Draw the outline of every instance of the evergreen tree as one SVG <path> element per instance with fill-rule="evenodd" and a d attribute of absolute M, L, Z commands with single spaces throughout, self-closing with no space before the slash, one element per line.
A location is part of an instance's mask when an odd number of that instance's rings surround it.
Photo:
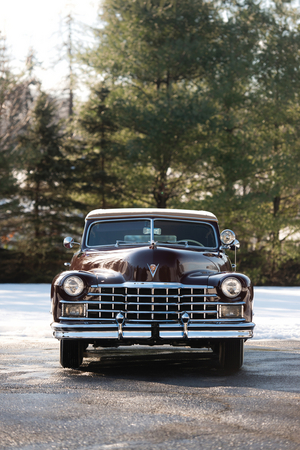
<path fill-rule="evenodd" d="M 126 159 L 129 176 L 127 189 L 133 196 L 132 201 L 165 208 L 168 202 L 182 193 L 189 174 L 194 173 L 194 166 L 201 156 L 195 149 L 195 129 L 198 136 L 213 113 L 207 97 L 206 83 L 208 75 L 207 69 L 216 59 L 214 48 L 217 43 L 219 28 L 222 21 L 213 2 L 204 2 L 197 0 L 185 0 L 181 2 L 165 1 L 133 2 L 127 3 L 120 0 L 107 0 L 104 4 L 101 19 L 107 26 L 97 30 L 98 46 L 95 50 L 85 55 L 89 65 L 111 82 L 111 93 L 108 102 L 115 112 L 119 125 L 125 136 L 127 155 Z"/>
<path fill-rule="evenodd" d="M 242 223 L 247 229 L 247 214 L 249 203 L 246 207 L 246 195 L 249 191 L 249 184 L 254 177 L 258 169 L 257 158 L 257 142 L 255 136 L 255 109 L 257 105 L 257 96 L 252 82 L 257 74 L 256 69 L 257 60 L 264 34 L 269 27 L 269 15 L 254 2 L 248 1 L 241 4 L 237 2 L 230 2 L 227 12 L 228 20 L 223 22 L 218 44 L 219 60 L 215 67 L 211 69 L 211 76 L 208 82 L 210 95 L 214 104 L 216 113 L 207 132 L 207 139 L 203 151 L 206 162 L 207 175 L 204 184 L 200 185 L 197 193 L 197 179 L 195 180 L 191 205 L 198 207 L 200 201 L 205 207 L 216 210 L 221 220 L 228 226 L 233 222 L 237 224 Z"/>
<path fill-rule="evenodd" d="M 14 151 L 16 146 L 18 137 L 26 125 L 27 115 L 26 101 L 27 103 L 28 82 L 19 76 L 13 74 L 10 68 L 10 62 L 6 45 L 6 40 L 0 33 L 0 217 L 1 239 L 0 246 L 6 247 L 13 238 L 18 226 L 18 214 L 20 211 L 20 204 L 18 198 L 18 185 L 16 165 L 16 155 Z"/>
<path fill-rule="evenodd" d="M 261 260 L 263 271 L 274 282 L 280 263 L 298 253 L 287 244 L 288 236 L 299 229 L 299 185 L 297 175 L 299 171 L 299 130 L 298 123 L 299 101 L 299 13 L 289 4 L 279 1 L 264 3 L 253 0 L 222 2 L 184 0 L 180 2 L 155 0 L 124 2 L 120 0 L 105 0 L 101 15 L 101 26 L 96 32 L 98 43 L 94 50 L 85 52 L 84 59 L 92 70 L 109 81 L 110 92 L 105 102 L 117 118 L 118 130 L 114 138 L 120 140 L 126 149 L 123 170 L 131 203 L 137 205 L 206 208 L 217 212 L 222 226 L 231 227 L 233 223 L 240 236 L 244 236 L 245 247 L 250 253 L 256 248 L 263 249 Z M 250 262 L 253 255 L 245 255 Z"/>
<path fill-rule="evenodd" d="M 225 228 L 234 223 L 239 236 L 243 236 L 243 246 L 247 253 L 240 256 L 248 261 L 249 268 L 253 257 L 252 275 L 255 282 L 278 283 L 279 266 L 286 260 L 299 257 L 297 246 L 288 242 L 289 237 L 299 229 L 299 163 L 299 79 L 299 13 L 280 2 L 276 2 L 266 10 L 260 12 L 258 5 L 247 3 L 233 10 L 228 26 L 233 20 L 235 27 L 231 28 L 235 32 L 242 27 L 238 26 L 238 16 L 242 19 L 239 23 L 248 28 L 247 33 L 254 41 L 251 58 L 246 59 L 247 52 L 238 54 L 230 58 L 230 52 L 224 52 L 228 57 L 228 62 L 223 67 L 218 90 L 217 78 L 212 78 L 219 112 L 216 129 L 210 133 L 211 142 L 208 148 L 211 167 L 215 168 L 215 175 L 208 178 L 206 191 L 210 194 L 203 199 L 203 191 L 199 193 L 203 207 L 216 210 Z M 234 51 L 239 47 L 249 43 L 245 35 L 244 39 L 234 39 L 230 48 Z M 199 200 L 189 203 L 193 207 L 199 207 Z"/>
<path fill-rule="evenodd" d="M 112 109 L 106 105 L 106 101 L 109 94 L 109 90 L 103 82 L 93 88 L 89 99 L 83 106 L 78 118 L 78 129 L 79 134 L 73 138 L 73 154 L 77 154 L 75 163 L 76 167 L 77 179 L 76 183 L 87 204 L 92 208 L 96 206 L 102 208 L 113 207 L 117 207 L 121 206 L 120 200 L 122 196 L 123 178 L 123 167 L 122 155 L 123 151 L 121 142 L 115 139 L 115 135 L 118 129 Z"/>
<path fill-rule="evenodd" d="M 38 96 L 30 116 L 29 126 L 23 136 L 19 137 L 19 147 L 18 152 L 22 169 L 23 178 L 20 195 L 24 208 L 24 218 L 23 225 L 19 232 L 21 236 L 26 236 L 26 245 L 39 251 L 46 251 L 50 249 L 49 245 L 57 244 L 61 245 L 61 239 L 62 233 L 72 227 L 71 222 L 73 204 L 68 191 L 70 180 L 69 174 L 70 168 L 70 163 L 63 152 L 63 136 L 62 125 L 58 118 L 56 103 L 45 93 L 41 91 Z M 21 241 L 18 248 L 22 248 Z"/>
<path fill-rule="evenodd" d="M 295 250 L 284 244 L 288 237 L 300 229 L 299 211 L 300 199 L 300 182 L 299 178 L 300 160 L 299 96 L 300 82 L 298 74 L 300 66 L 299 48 L 300 42 L 299 11 L 291 9 L 290 5 L 285 5 L 281 2 L 276 2 L 271 9 L 271 20 L 257 60 L 257 81 L 256 90 L 257 106 L 254 114 L 258 148 L 257 160 L 259 167 L 250 185 L 252 193 L 253 202 L 257 205 L 257 209 L 262 212 L 261 219 L 253 218 L 254 235 L 266 251 L 269 259 L 269 277 L 274 279 L 279 263 L 287 258 L 295 256 Z"/>

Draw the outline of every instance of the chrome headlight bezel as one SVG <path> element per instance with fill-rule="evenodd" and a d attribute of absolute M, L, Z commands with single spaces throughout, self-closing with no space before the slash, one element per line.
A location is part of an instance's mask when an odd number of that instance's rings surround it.
<path fill-rule="evenodd" d="M 228 298 L 235 298 L 239 296 L 241 294 L 242 290 L 242 284 L 240 280 L 238 278 L 234 277 L 227 277 L 222 281 L 221 286 L 221 290 L 224 295 Z"/>
<path fill-rule="evenodd" d="M 63 283 L 62 287 L 65 293 L 69 296 L 73 297 L 77 297 L 81 295 L 85 288 L 85 284 L 83 280 L 79 276 L 73 275 L 71 275 L 66 278 Z"/>

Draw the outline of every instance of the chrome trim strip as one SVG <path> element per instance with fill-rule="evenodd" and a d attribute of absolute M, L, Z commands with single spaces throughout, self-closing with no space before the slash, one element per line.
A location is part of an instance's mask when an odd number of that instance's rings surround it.
<path fill-rule="evenodd" d="M 146 298 L 152 296 L 149 294 L 137 294 L 139 295 L 133 294 L 129 294 L 109 293 L 103 293 L 99 292 L 97 293 L 89 293 L 85 295 L 88 296 L 103 296 L 112 297 L 110 296 L 119 297 L 124 297 L 125 294 L 128 297 L 142 297 Z M 187 298 L 193 296 L 191 297 L 203 298 L 208 296 L 211 297 L 219 297 L 215 294 L 185 294 L 187 295 L 182 295 L 181 298 Z M 155 294 L 155 296 L 157 296 L 161 298 L 177 298 L 178 296 L 173 294 L 165 295 L 159 294 Z M 164 288 L 166 290 L 171 288 Z M 89 298 L 87 301 L 90 302 Z M 135 289 L 139 289 L 141 288 L 137 288 Z"/>
<path fill-rule="evenodd" d="M 137 338 L 143 338 L 147 339 L 151 338 L 152 334 L 151 335 L 151 330 L 149 331 L 141 331 L 129 330 L 123 329 L 123 339 L 130 338 L 128 339 Z"/>
<path fill-rule="evenodd" d="M 144 302 L 141 304 L 138 302 L 126 302 L 127 305 L 132 306 L 141 306 L 139 305 L 146 306 L 176 306 L 177 308 L 178 304 L 176 303 L 158 303 L 154 301 L 152 302 Z M 196 302 L 192 303 L 188 302 L 184 302 L 179 304 L 182 307 L 190 305 L 197 306 L 203 306 L 206 304 Z M 200 310 L 194 309 L 190 312 L 195 313 L 203 314 L 204 310 Z M 157 311 L 153 309 L 152 309 L 155 313 L 159 314 L 161 313 L 166 314 L 166 310 L 164 311 Z M 213 313 L 211 312 L 217 313 L 217 312 L 216 308 L 215 310 L 208 310 L 205 312 L 209 313 Z M 102 312 L 112 312 L 115 310 L 109 310 L 101 309 Z M 135 313 L 140 310 L 136 309 L 138 310 L 131 310 L 127 312 L 131 313 Z M 170 310 L 169 313 L 172 314 L 178 313 L 178 311 L 174 311 Z M 149 313 L 150 309 L 149 311 L 140 311 L 140 313 Z M 97 311 L 98 310 L 92 309 L 87 310 L 93 312 Z M 217 306 L 220 304 L 214 304 L 213 302 L 212 306 Z M 112 304 L 112 302 L 106 302 L 106 304 Z M 99 304 L 103 304 L 105 302 L 99 302 Z M 98 303 L 93 303 L 96 304 Z M 116 303 L 119 304 L 121 303 Z"/>
<path fill-rule="evenodd" d="M 193 330 L 208 329 L 212 330 L 225 329 L 239 329 L 239 328 L 243 330 L 247 329 L 253 329 L 256 325 L 252 322 L 243 322 L 242 323 L 240 319 L 236 319 L 240 321 L 233 323 L 227 321 L 227 323 L 221 323 L 221 321 L 218 322 L 220 323 L 193 323 L 189 322 L 188 327 L 189 331 Z M 177 329 L 181 327 L 182 329 L 182 325 L 178 323 L 174 323 L 176 324 L 160 324 L 159 327 L 160 330 L 167 329 Z"/>
<path fill-rule="evenodd" d="M 241 322 L 229 323 L 227 320 L 227 323 L 193 323 L 189 322 L 188 327 L 189 330 L 198 329 L 239 329 L 237 328 L 246 329 L 253 329 L 256 325 L 252 322 Z M 52 329 L 76 329 L 80 330 L 97 329 L 111 329 L 118 328 L 117 322 L 115 321 L 108 324 L 83 324 L 79 323 L 71 324 L 55 322 L 51 324 Z M 123 328 L 132 329 L 138 329 L 142 330 L 147 329 L 151 329 L 151 324 L 135 324 L 125 323 Z M 159 324 L 159 330 L 168 329 L 181 329 L 183 328 L 182 324 L 177 322 L 178 323 L 169 323 Z"/>
<path fill-rule="evenodd" d="M 253 330 L 222 330 L 218 331 L 212 330 L 201 331 L 203 330 L 193 331 L 188 330 L 186 335 L 187 339 L 217 339 L 236 338 L 240 338 L 247 339 L 253 337 Z M 185 331 L 163 331 L 159 333 L 161 339 L 180 339 L 185 337 Z"/>
<path fill-rule="evenodd" d="M 233 318 L 211 319 L 208 318 L 204 319 L 190 319 L 190 325 L 200 326 L 204 324 L 214 324 L 218 325 L 227 324 L 242 323 L 246 323 L 245 318 Z M 78 318 L 61 316 L 58 320 L 67 321 L 75 321 L 82 325 L 81 322 L 88 326 L 94 326 L 95 324 L 104 325 L 103 322 L 106 322 L 105 326 L 109 326 L 109 324 L 114 324 L 114 318 Z M 131 319 L 128 321 L 127 319 L 127 326 L 142 326 L 153 323 L 149 319 L 145 320 L 141 319 Z M 171 326 L 178 323 L 178 320 L 167 319 L 165 320 L 159 320 L 159 325 L 164 324 Z M 174 314 L 178 314 L 177 310 Z"/>
<path fill-rule="evenodd" d="M 164 289 L 162 288 L 177 289 L 205 289 L 215 289 L 217 286 L 203 285 L 189 285 L 180 283 L 172 282 L 141 282 L 129 281 L 124 283 L 116 284 L 99 284 L 95 287 L 102 288 L 151 288 Z M 207 293 L 207 296 L 213 296 L 214 294 Z"/>
<path fill-rule="evenodd" d="M 64 338 L 71 339 L 107 339 L 118 340 L 118 331 L 79 331 L 59 330 L 53 332 L 53 336 L 58 339 L 66 339 Z"/>

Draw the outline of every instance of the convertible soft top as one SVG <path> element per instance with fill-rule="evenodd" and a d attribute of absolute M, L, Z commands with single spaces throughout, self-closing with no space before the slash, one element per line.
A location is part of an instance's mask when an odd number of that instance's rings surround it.
<path fill-rule="evenodd" d="M 87 214 L 86 219 L 90 219 L 126 217 L 161 217 L 166 218 L 173 217 L 171 218 L 200 219 L 204 219 L 212 221 L 217 221 L 217 217 L 210 212 L 204 211 L 199 211 L 179 209 L 148 208 L 121 208 L 119 209 L 97 209 L 92 211 Z"/>

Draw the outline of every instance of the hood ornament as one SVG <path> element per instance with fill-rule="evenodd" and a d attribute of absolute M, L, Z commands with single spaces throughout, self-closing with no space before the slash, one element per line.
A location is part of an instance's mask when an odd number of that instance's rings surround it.
<path fill-rule="evenodd" d="M 152 276 L 152 278 L 154 277 L 158 268 L 159 264 L 158 265 L 152 264 L 151 265 L 147 264 L 147 265 Z"/>

